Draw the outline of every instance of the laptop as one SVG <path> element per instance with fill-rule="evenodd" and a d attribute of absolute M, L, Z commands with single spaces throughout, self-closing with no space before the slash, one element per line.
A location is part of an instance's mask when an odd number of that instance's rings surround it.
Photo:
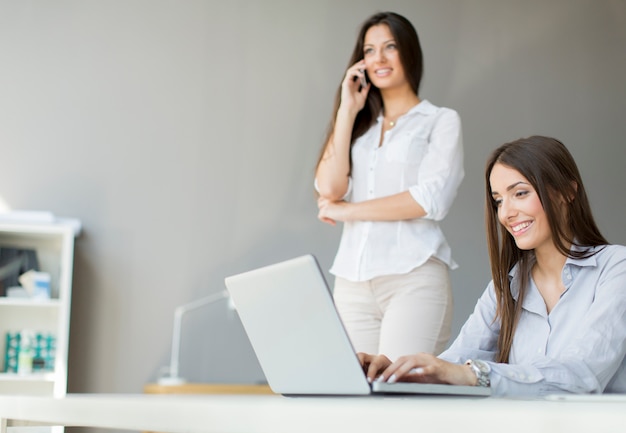
<path fill-rule="evenodd" d="M 299 257 L 225 278 L 225 284 L 270 387 L 275 393 L 292 396 L 333 395 L 410 394 L 485 396 L 490 395 L 490 388 L 482 387 L 398 382 L 394 383 L 368 382 L 334 304 L 331 293 L 316 259 L 312 254 Z"/>

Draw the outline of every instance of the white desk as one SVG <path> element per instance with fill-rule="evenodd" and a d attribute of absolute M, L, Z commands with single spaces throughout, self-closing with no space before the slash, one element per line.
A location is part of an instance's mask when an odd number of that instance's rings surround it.
<path fill-rule="evenodd" d="M 607 399 L 569 402 L 486 398 L 432 397 L 365 397 L 289 398 L 276 395 L 155 395 L 107 394 L 71 394 L 63 398 L 12 396 L 0 396 L 0 416 L 2 433 L 6 433 L 7 426 L 24 425 L 25 421 L 35 424 L 90 427 L 173 433 L 310 433 L 355 432 L 359 433 L 416 432 L 542 433 L 611 432 L 625 431 L 626 426 L 626 402 Z"/>

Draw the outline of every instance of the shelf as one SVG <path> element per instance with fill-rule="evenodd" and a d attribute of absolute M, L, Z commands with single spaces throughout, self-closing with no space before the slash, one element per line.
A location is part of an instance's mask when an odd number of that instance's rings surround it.
<path fill-rule="evenodd" d="M 27 374 L 11 373 L 0 373 L 0 380 L 2 381 L 21 382 L 19 381 L 28 382 L 53 382 L 57 378 L 53 372 L 45 372 L 43 373 L 31 373 Z"/>
<path fill-rule="evenodd" d="M 45 221 L 31 222 L 7 222 L 0 219 L 0 248 L 12 248 L 36 251 L 39 270 L 50 274 L 50 299 L 23 298 L 15 297 L 0 297 L 0 372 L 0 394 L 49 396 L 60 397 L 67 393 L 67 359 L 69 342 L 70 308 L 74 245 L 74 240 L 80 229 L 79 224 L 71 224 L 57 219 L 50 223 Z M 47 370 L 28 373 L 5 372 L 7 362 L 13 367 L 17 353 L 7 354 L 6 342 L 13 342 L 15 334 L 29 331 L 54 340 L 54 346 L 46 347 L 53 359 L 50 364 L 55 366 L 54 371 Z M 46 366 L 48 361 L 46 354 Z"/>
<path fill-rule="evenodd" d="M 8 220 L 0 218 L 0 229 L 5 232 L 23 233 L 26 232 L 32 234 L 56 234 L 63 233 L 68 229 L 72 232 L 74 237 L 78 236 L 82 229 L 80 221 L 72 218 L 57 218 L 51 222 L 47 221 L 31 222 L 28 221 Z"/>
<path fill-rule="evenodd" d="M 30 307 L 57 307 L 61 305 L 60 301 L 57 299 L 44 299 L 36 300 L 38 299 L 18 298 L 14 298 L 0 297 L 0 307 L 5 306 L 9 306 L 13 307 L 17 306 Z"/>

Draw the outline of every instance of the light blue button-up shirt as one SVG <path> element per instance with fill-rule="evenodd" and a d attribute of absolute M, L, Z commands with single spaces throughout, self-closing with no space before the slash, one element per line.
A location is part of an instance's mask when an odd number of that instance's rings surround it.
<path fill-rule="evenodd" d="M 495 363 L 500 322 L 493 321 L 496 311 L 496 298 L 492 281 L 479 300 L 474 310 L 455 341 L 440 357 L 454 363 L 464 363 L 468 358 L 486 360 L 491 367 L 491 383 L 493 395 L 542 395 L 556 393 L 626 393 L 626 246 L 611 245 L 603 248 L 593 256 L 585 259 L 567 259 L 562 272 L 562 280 L 566 289 L 549 315 L 544 300 L 531 278 L 523 303 L 521 315 L 514 338 L 508 364 Z M 511 291 L 516 300 L 519 291 L 513 282 Z M 517 267 L 510 274 L 514 282 Z"/>

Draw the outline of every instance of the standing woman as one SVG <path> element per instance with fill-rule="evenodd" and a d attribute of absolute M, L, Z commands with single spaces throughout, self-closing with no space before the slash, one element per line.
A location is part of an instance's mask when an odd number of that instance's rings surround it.
<path fill-rule="evenodd" d="M 335 277 L 334 297 L 339 312 L 356 351 L 385 354 L 392 359 L 407 353 L 424 352 L 437 354 L 445 348 L 451 332 L 452 304 L 449 269 L 456 267 L 450 248 L 438 224 L 448 213 L 464 175 L 462 139 L 460 118 L 454 110 L 433 105 L 418 95 L 423 68 L 422 53 L 417 33 L 409 20 L 395 13 L 386 12 L 373 15 L 362 26 L 348 67 L 336 98 L 334 112 L 316 170 L 315 186 L 318 193 L 319 220 L 334 225 L 339 221 L 344 223 L 341 241 L 331 272 Z"/>

